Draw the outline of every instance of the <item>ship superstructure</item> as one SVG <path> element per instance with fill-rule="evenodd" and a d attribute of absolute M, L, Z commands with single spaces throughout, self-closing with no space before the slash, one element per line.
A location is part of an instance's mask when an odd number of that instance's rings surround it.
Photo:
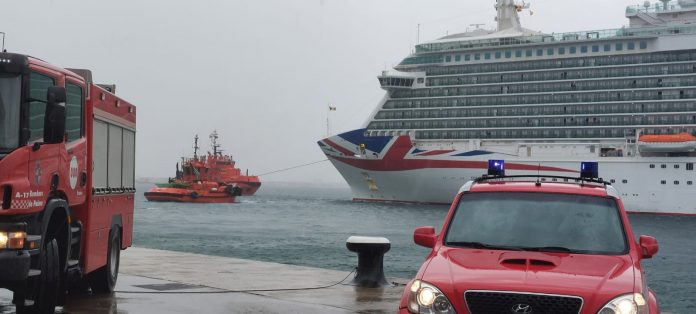
<path fill-rule="evenodd" d="M 664 1 L 626 8 L 629 25 L 619 29 L 550 34 L 523 28 L 517 14 L 528 6 L 509 0 L 497 0 L 497 31 L 478 30 L 449 36 L 417 45 L 414 52 L 391 71 L 385 71 L 377 78 L 387 93 L 362 129 L 331 137 L 318 143 L 352 188 L 355 199 L 437 203 L 449 202 L 464 182 L 483 173 L 488 159 L 507 159 L 509 171 L 565 174 L 575 172 L 580 161 L 599 161 L 602 177 L 617 186 L 629 211 L 689 214 L 696 214 L 695 181 L 696 147 L 693 136 L 696 132 L 696 0 Z"/>

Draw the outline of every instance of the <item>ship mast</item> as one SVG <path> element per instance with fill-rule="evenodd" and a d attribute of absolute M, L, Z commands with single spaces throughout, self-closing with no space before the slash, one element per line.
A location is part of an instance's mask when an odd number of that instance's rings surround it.
<path fill-rule="evenodd" d="M 496 5 L 497 15 L 496 20 L 498 25 L 497 30 L 498 32 L 507 30 L 512 29 L 518 31 L 523 31 L 520 21 L 518 13 L 524 9 L 529 8 L 529 4 L 524 3 L 518 4 L 513 0 L 496 0 Z"/>
<path fill-rule="evenodd" d="M 220 144 L 217 143 L 217 139 L 219 138 L 218 134 L 216 130 L 214 130 L 214 132 L 210 134 L 209 138 L 210 137 L 213 150 L 213 156 L 223 155 L 222 154 L 222 150 L 218 149 L 220 148 Z"/>
<path fill-rule="evenodd" d="M 197 153 L 200 147 L 198 145 L 199 136 L 197 134 L 194 139 L 194 159 L 198 159 Z"/>
<path fill-rule="evenodd" d="M 672 0 L 660 0 L 663 4 L 663 10 L 668 10 L 669 6 L 669 2 Z"/>

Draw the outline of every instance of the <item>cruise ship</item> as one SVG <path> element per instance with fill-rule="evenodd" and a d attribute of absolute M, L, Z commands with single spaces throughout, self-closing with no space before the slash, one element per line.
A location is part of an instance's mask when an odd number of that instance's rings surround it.
<path fill-rule="evenodd" d="M 518 14 L 528 6 L 511 0 L 496 0 L 497 29 L 465 32 L 418 44 L 413 52 L 391 70 L 382 72 L 377 79 L 386 93 L 361 129 L 320 140 L 318 145 L 351 187 L 354 200 L 426 203 L 450 203 L 462 184 L 485 173 L 490 159 L 505 160 L 508 175 L 539 174 L 576 177 L 582 161 L 598 161 L 600 176 L 619 190 L 628 212 L 696 215 L 696 46 L 696 0 L 663 1 L 626 8 L 629 25 L 619 29 L 597 30 L 566 33 L 546 33 L 522 28 Z"/>

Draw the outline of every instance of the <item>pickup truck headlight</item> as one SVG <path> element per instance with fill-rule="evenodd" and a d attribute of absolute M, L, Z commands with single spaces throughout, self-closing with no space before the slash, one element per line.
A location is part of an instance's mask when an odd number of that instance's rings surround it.
<path fill-rule="evenodd" d="M 437 288 L 433 285 L 416 279 L 409 288 L 408 303 L 409 312 L 416 314 L 454 314 L 456 313 L 447 297 Z"/>
<path fill-rule="evenodd" d="M 633 293 L 620 296 L 614 299 L 609 302 L 600 310 L 598 314 L 648 314 L 648 308 L 647 303 L 645 299 L 642 294 L 638 293 Z"/>

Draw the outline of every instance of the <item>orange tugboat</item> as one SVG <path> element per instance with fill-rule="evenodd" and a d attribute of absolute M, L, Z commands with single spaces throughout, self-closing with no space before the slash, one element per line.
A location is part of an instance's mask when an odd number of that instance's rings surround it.
<path fill-rule="evenodd" d="M 241 189 L 241 196 L 251 196 L 255 194 L 260 187 L 261 183 L 258 176 L 248 176 L 248 169 L 244 176 L 239 168 L 235 168 L 235 162 L 231 156 L 223 155 L 220 146 L 217 142 L 219 137 L 215 130 L 210 136 L 213 153 L 211 156 L 209 153 L 205 161 L 206 173 L 202 175 L 206 180 L 216 182 L 222 182 L 227 185 L 233 185 Z"/>
<path fill-rule="evenodd" d="M 223 155 L 217 142 L 219 135 L 215 132 L 210 135 L 213 149 L 213 153 L 206 156 L 198 156 L 198 136 L 195 137 L 194 158 L 182 158 L 181 171 L 178 162 L 176 168 L 176 178 L 170 178 L 169 183 L 157 185 L 144 194 L 149 201 L 158 202 L 184 202 L 207 203 L 234 203 L 237 196 L 246 195 L 253 195 L 262 184 L 257 176 L 241 175 L 241 170 L 235 167 L 235 162 L 231 156 Z"/>

